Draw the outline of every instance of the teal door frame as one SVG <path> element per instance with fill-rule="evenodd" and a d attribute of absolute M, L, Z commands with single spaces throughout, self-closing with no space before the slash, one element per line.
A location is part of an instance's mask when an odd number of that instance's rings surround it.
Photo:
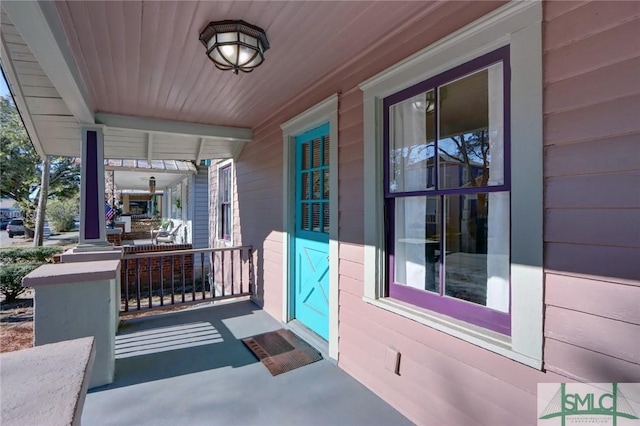
<path fill-rule="evenodd" d="M 293 245 L 289 264 L 291 269 L 289 276 L 293 277 L 291 297 L 294 310 L 294 317 L 325 340 L 329 339 L 329 277 L 330 265 L 329 258 L 330 190 L 329 186 L 330 176 L 330 151 L 329 122 L 296 136 L 295 151 L 296 162 L 295 195 L 296 212 Z"/>
<path fill-rule="evenodd" d="M 330 146 L 330 200 L 329 259 L 329 325 L 328 356 L 336 361 L 338 356 L 338 221 L 338 95 L 335 94 L 281 125 L 283 133 L 283 236 L 282 243 L 283 249 L 282 282 L 282 320 L 289 323 L 293 318 L 292 290 L 290 286 L 294 277 L 290 275 L 290 264 L 292 260 L 295 234 L 295 183 L 296 179 L 295 166 L 295 138 L 300 135 L 325 123 L 329 122 Z"/>

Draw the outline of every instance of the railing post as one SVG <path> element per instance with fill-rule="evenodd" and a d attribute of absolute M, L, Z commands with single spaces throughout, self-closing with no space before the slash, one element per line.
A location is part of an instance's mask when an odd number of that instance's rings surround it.
<path fill-rule="evenodd" d="M 137 284 L 136 296 L 137 304 L 137 309 L 140 310 L 141 308 L 140 297 L 141 299 L 141 284 L 140 263 L 140 259 L 136 259 L 136 264 Z"/>
<path fill-rule="evenodd" d="M 253 251 L 251 247 L 250 246 L 248 250 L 249 260 L 249 293 L 253 295 L 255 295 L 256 289 L 254 280 L 255 280 L 253 268 Z"/>
<path fill-rule="evenodd" d="M 244 293 L 243 292 L 242 285 L 242 271 L 244 268 L 244 249 L 241 248 L 240 251 L 240 294 Z"/>
<path fill-rule="evenodd" d="M 205 278 L 204 257 L 204 253 L 202 252 L 200 253 L 201 271 L 202 296 L 203 301 L 206 297 L 206 289 Z"/>
<path fill-rule="evenodd" d="M 125 312 L 128 312 L 129 308 L 129 270 L 128 265 L 129 267 L 129 263 L 128 259 L 124 259 L 125 267 L 125 272 L 124 277 L 125 275 L 124 283 L 125 281 Z"/>
<path fill-rule="evenodd" d="M 175 267 L 174 269 L 175 264 L 175 260 L 173 254 L 171 257 L 171 305 L 175 304 L 175 281 L 174 283 L 175 275 Z"/>
<path fill-rule="evenodd" d="M 226 296 L 225 295 L 225 275 L 224 271 L 225 261 L 225 251 L 222 251 L 221 254 L 221 262 L 222 290 L 222 297 Z"/>
<path fill-rule="evenodd" d="M 148 256 L 148 267 L 149 283 L 148 290 L 149 294 L 148 296 L 149 306 L 147 307 L 151 308 L 152 306 L 152 299 L 153 295 L 152 292 L 153 284 L 152 286 L 153 281 L 153 277 L 152 258 Z"/>
<path fill-rule="evenodd" d="M 159 271 L 160 283 L 160 306 L 164 306 L 164 284 L 163 263 L 163 258 L 161 255 L 158 260 Z"/>
<path fill-rule="evenodd" d="M 234 271 L 235 267 L 234 260 L 234 251 L 232 250 L 230 255 L 231 259 L 230 258 L 230 263 L 231 271 L 230 269 L 231 287 L 231 295 L 234 295 Z"/>

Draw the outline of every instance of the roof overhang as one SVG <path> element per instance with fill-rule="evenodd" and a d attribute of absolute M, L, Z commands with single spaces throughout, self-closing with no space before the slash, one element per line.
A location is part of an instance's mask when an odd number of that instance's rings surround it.
<path fill-rule="evenodd" d="M 132 190 L 138 192 L 148 192 L 149 186 L 149 179 L 154 176 L 156 183 L 156 187 L 159 191 L 163 188 L 167 187 L 184 178 L 199 173 L 197 168 L 191 161 L 157 160 L 148 161 L 144 160 L 109 159 L 105 161 L 105 170 L 113 172 L 114 180 L 115 184 L 119 191 L 124 190 Z"/>
<path fill-rule="evenodd" d="M 64 33 L 52 4 L 48 2 L 26 1 L 3 1 L 2 6 L 2 65 L 15 101 L 38 155 L 71 156 L 79 157 L 81 153 L 81 126 L 88 124 L 103 124 L 105 158 L 194 161 L 198 164 L 202 159 L 223 158 L 237 158 L 245 143 L 252 139 L 252 129 L 220 126 L 94 112 L 93 108 L 87 101 L 86 91 L 65 41 Z"/>

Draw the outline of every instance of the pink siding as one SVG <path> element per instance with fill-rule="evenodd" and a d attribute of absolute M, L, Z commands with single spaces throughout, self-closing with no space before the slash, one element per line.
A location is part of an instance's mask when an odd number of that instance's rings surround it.
<path fill-rule="evenodd" d="M 548 370 L 579 380 L 598 381 L 637 381 L 640 377 L 640 287 L 640 175 L 639 122 L 636 117 L 640 108 L 640 54 L 638 32 L 640 4 L 636 2 L 589 2 L 572 6 L 565 14 L 558 10 L 562 6 L 552 2 L 545 8 L 544 45 L 545 90 L 544 95 L 545 133 L 545 253 L 546 279 L 545 364 Z"/>
<path fill-rule="evenodd" d="M 544 62 L 545 278 L 546 282 L 545 371 L 539 371 L 363 302 L 364 258 L 363 251 L 364 167 L 362 94 L 357 87 L 360 82 L 499 6 L 499 2 L 446 2 L 415 18 L 393 39 L 372 46 L 371 56 L 352 67 L 345 67 L 319 81 L 255 130 L 255 140 L 246 146 L 237 163 L 238 217 L 243 242 L 256 247 L 256 275 L 258 279 L 258 299 L 269 313 L 280 319 L 282 308 L 282 266 L 285 260 L 282 248 L 282 135 L 279 125 L 330 95 L 339 91 L 339 265 L 339 365 L 417 424 L 536 424 L 536 383 L 578 380 L 597 381 L 640 381 L 640 321 L 638 305 L 640 298 L 639 177 L 637 140 L 640 135 L 640 89 L 637 78 L 640 57 L 637 49 L 638 3 L 563 2 L 544 4 Z M 400 376 L 384 370 L 384 353 L 392 345 L 402 352 Z M 394 41 L 402 39 L 401 49 Z"/>
<path fill-rule="evenodd" d="M 553 306 L 579 312 L 588 312 L 597 316 L 626 322 L 631 324 L 640 325 L 640 309 L 638 309 L 638 300 L 640 300 L 640 286 L 635 282 L 623 280 L 603 279 L 598 280 L 590 278 L 567 275 L 556 271 L 547 271 L 545 299 L 547 306 Z"/>

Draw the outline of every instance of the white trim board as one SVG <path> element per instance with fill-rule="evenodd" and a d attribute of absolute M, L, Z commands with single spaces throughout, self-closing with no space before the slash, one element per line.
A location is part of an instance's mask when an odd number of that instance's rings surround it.
<path fill-rule="evenodd" d="M 338 265 L 339 261 L 338 242 L 338 95 L 334 94 L 304 112 L 282 124 L 281 128 L 283 132 L 283 187 L 284 191 L 283 204 L 283 259 L 283 276 L 282 291 L 283 301 L 282 321 L 287 322 L 292 319 L 292 308 L 290 304 L 289 284 L 290 280 L 289 274 L 290 270 L 289 263 L 291 247 L 291 239 L 294 234 L 295 219 L 295 205 L 294 201 L 295 187 L 295 137 L 329 121 L 330 131 L 330 221 L 329 244 L 329 357 L 338 360 L 338 310 L 339 280 Z"/>
<path fill-rule="evenodd" d="M 28 1 L 6 1 L 1 5 L 29 48 L 71 112 L 81 124 L 94 124 L 93 110 L 89 104 L 75 66 L 71 66 L 72 56 L 68 49 L 64 35 L 55 15 L 54 5 L 46 2 Z"/>
<path fill-rule="evenodd" d="M 244 142 L 252 140 L 253 134 L 252 130 L 248 128 L 209 125 L 196 123 L 131 116 L 105 113 L 96 113 L 96 122 L 103 124 L 109 128 L 143 132 L 162 133 L 175 135 L 194 136 L 207 139 Z"/>

